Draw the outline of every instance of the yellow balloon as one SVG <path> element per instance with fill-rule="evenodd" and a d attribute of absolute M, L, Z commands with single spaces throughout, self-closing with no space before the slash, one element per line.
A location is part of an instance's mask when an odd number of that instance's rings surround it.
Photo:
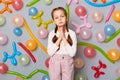
<path fill-rule="evenodd" d="M 115 10 L 112 15 L 113 20 L 117 22 L 120 22 L 120 10 Z"/>
<path fill-rule="evenodd" d="M 118 60 L 120 57 L 120 51 L 119 51 L 116 49 L 112 48 L 107 51 L 108 57 L 112 60 Z"/>
<path fill-rule="evenodd" d="M 25 44 L 26 44 L 27 49 L 31 50 L 32 51 L 36 49 L 37 45 L 35 41 L 33 40 L 27 40 Z"/>

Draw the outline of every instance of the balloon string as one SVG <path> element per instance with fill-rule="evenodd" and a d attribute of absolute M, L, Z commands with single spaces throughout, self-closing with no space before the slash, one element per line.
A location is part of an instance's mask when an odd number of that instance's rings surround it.
<path fill-rule="evenodd" d="M 34 41 L 35 39 L 35 41 L 44 52 L 47 53 L 47 50 L 43 44 L 34 36 L 29 27 L 26 21 L 24 19 L 23 25 L 24 23 L 24 26 L 29 34 L 33 39 Z"/>
<path fill-rule="evenodd" d="M 111 37 L 106 38 L 104 42 L 109 42 L 110 41 L 120 33 L 120 27 L 115 33 L 110 36 Z"/>
<path fill-rule="evenodd" d="M 29 74 L 28 75 L 28 76 L 22 74 L 14 71 L 9 70 L 5 73 L 10 74 L 12 74 L 20 77 L 26 79 L 30 78 L 34 75 L 39 72 L 45 74 L 49 75 L 48 74 L 48 72 L 42 69 L 35 69 L 34 71 Z"/>
<path fill-rule="evenodd" d="M 114 61 L 108 58 L 107 54 L 105 53 L 107 52 L 105 52 L 99 47 L 93 44 L 85 42 L 82 42 L 78 41 L 77 43 L 78 45 L 91 46 L 93 47 L 102 53 L 103 56 L 112 63 L 114 63 Z"/>

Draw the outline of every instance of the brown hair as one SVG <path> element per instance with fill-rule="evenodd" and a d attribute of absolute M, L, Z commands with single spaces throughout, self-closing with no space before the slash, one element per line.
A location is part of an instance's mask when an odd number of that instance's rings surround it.
<path fill-rule="evenodd" d="M 65 9 L 62 7 L 56 7 L 58 8 L 54 8 L 51 13 L 52 18 L 54 21 L 54 15 L 53 17 L 54 11 L 58 10 L 62 10 L 67 18 L 67 13 Z M 68 35 L 67 40 L 70 45 L 72 46 L 73 43 L 71 38 L 69 34 Z M 57 40 L 58 38 L 55 34 L 52 40 L 54 44 Z M 68 27 L 68 23 L 66 23 L 66 28 L 68 33 L 69 32 Z M 56 24 L 55 31 L 56 34 L 58 28 Z"/>

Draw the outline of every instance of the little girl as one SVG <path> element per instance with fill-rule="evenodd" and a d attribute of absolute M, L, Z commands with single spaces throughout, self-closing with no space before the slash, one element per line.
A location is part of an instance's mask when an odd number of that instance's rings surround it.
<path fill-rule="evenodd" d="M 56 25 L 55 29 L 50 32 L 48 38 L 48 46 L 47 48 L 49 56 L 50 54 L 49 69 L 48 69 L 50 80 L 74 80 L 74 70 L 73 57 L 75 56 L 77 47 L 77 42 L 76 35 L 74 31 L 70 29 L 68 29 L 68 19 L 66 11 L 63 7 L 57 7 L 53 9 L 51 13 L 52 18 L 55 25 Z"/>

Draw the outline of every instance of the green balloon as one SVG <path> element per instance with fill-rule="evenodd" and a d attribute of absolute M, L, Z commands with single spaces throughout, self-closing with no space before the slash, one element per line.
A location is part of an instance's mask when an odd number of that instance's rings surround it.
<path fill-rule="evenodd" d="M 6 20 L 4 16 L 2 15 L 0 15 L 0 26 L 4 25 Z"/>
<path fill-rule="evenodd" d="M 86 77 L 86 75 L 84 74 L 76 73 L 75 76 L 75 80 L 87 80 Z"/>
<path fill-rule="evenodd" d="M 52 4 L 52 0 L 44 0 L 44 2 L 47 6 L 48 5 Z"/>
<path fill-rule="evenodd" d="M 22 54 L 19 59 L 20 64 L 24 66 L 29 64 L 30 60 L 29 56 L 25 54 Z"/>

